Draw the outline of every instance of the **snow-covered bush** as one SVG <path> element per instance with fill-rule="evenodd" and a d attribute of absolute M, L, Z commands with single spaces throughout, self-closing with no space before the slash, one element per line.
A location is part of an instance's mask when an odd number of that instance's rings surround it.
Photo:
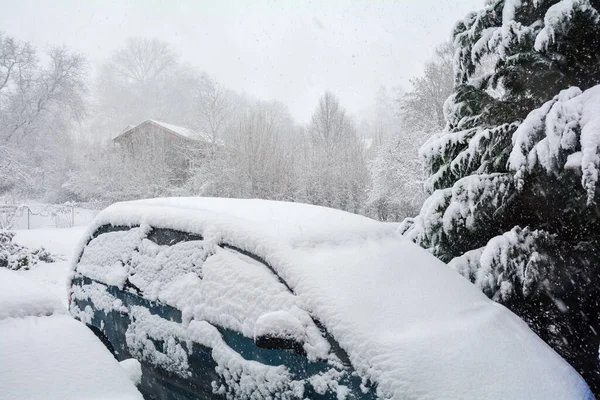
<path fill-rule="evenodd" d="M 600 363 L 598 358 L 600 323 L 600 290 L 596 283 L 600 270 L 600 189 L 599 185 L 600 153 L 600 2 L 588 0 L 541 0 L 529 2 L 513 0 L 490 0 L 482 10 L 468 15 L 454 30 L 456 89 L 445 105 L 446 128 L 429 139 L 419 150 L 427 172 L 426 187 L 431 193 L 418 216 L 404 221 L 400 230 L 476 284 L 490 297 L 508 306 L 582 374 L 596 394 L 600 394 Z M 484 59 L 495 60 L 494 68 L 486 73 L 481 72 Z"/>
<path fill-rule="evenodd" d="M 39 262 L 45 262 L 50 263 L 55 261 L 55 257 L 42 247 L 38 249 L 32 250 L 26 247 L 17 244 L 12 241 L 15 234 L 13 231 L 4 230 L 0 230 L 0 267 L 7 268 L 13 270 L 28 270 Z"/>

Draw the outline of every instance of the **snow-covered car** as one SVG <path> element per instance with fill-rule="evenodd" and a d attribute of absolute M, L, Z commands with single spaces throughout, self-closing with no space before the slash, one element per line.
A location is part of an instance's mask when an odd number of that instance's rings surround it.
<path fill-rule="evenodd" d="M 6 400 L 25 399 L 83 400 L 90 399 L 127 400 L 143 400 L 142 396 L 128 377 L 126 372 L 88 328 L 71 317 L 59 299 L 40 285 L 21 276 L 16 272 L 0 267 L 0 399 Z"/>
<path fill-rule="evenodd" d="M 234 398 L 239 399 L 282 398 L 341 399 L 593 399 L 590 390 L 578 373 L 530 330 L 524 322 L 502 306 L 491 301 L 474 286 L 424 250 L 399 235 L 395 226 L 344 212 L 314 206 L 267 201 L 206 198 L 166 198 L 117 203 L 99 213 L 83 240 L 73 266 L 70 311 L 74 316 L 92 327 L 119 359 L 137 358 L 142 364 L 141 392 L 150 399 Z"/>

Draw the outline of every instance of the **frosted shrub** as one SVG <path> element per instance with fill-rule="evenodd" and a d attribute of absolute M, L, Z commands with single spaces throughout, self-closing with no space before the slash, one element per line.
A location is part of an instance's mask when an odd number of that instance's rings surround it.
<path fill-rule="evenodd" d="M 17 244 L 12 241 L 15 235 L 15 232 L 7 230 L 0 230 L 0 267 L 7 268 L 13 270 L 28 270 L 39 262 L 45 262 L 50 263 L 55 261 L 55 257 L 43 248 L 32 250 L 26 247 Z"/>

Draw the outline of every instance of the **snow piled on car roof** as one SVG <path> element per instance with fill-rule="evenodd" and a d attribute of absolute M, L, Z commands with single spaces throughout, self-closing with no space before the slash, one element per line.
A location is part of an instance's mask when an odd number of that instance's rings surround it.
<path fill-rule="evenodd" d="M 424 250 L 401 237 L 393 226 L 348 213 L 315 206 L 268 201 L 207 198 L 171 198 L 146 200 L 114 204 L 99 214 L 81 245 L 75 261 L 96 229 L 106 224 L 176 229 L 200 235 L 211 242 L 230 244 L 264 259 L 291 288 L 309 313 L 323 324 L 348 354 L 353 365 L 363 380 L 376 383 L 378 397 L 400 399 L 478 398 L 493 399 L 517 398 L 544 399 L 552 398 L 593 399 L 591 393 L 581 377 L 517 317 L 502 306 L 491 301 L 469 282 Z"/>

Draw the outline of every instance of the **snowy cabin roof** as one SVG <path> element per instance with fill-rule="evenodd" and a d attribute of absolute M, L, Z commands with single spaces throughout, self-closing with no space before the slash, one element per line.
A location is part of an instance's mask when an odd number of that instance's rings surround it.
<path fill-rule="evenodd" d="M 200 140 L 209 141 L 210 139 L 204 134 L 184 127 L 178 126 L 155 120 L 147 120 L 137 125 L 130 125 L 120 132 L 117 136 L 112 139 L 113 141 L 117 141 L 134 131 L 135 129 L 143 127 L 150 125 L 156 126 L 165 130 L 173 134 L 186 139 L 195 140 Z"/>
<path fill-rule="evenodd" d="M 234 245 L 265 260 L 299 297 L 302 307 L 325 326 L 346 352 L 359 375 L 376 383 L 379 397 L 391 399 L 512 399 L 516 398 L 545 399 L 551 398 L 588 399 L 593 398 L 586 384 L 574 369 L 530 330 L 526 324 L 506 308 L 490 300 L 472 284 L 429 253 L 400 235 L 394 225 L 382 223 L 360 216 L 317 206 L 269 201 L 208 198 L 163 198 L 117 203 L 102 211 L 93 222 L 78 249 L 78 255 L 97 228 L 106 224 L 168 228 L 199 234 L 208 242 Z M 170 294 L 170 301 L 194 314 L 194 292 L 202 289 L 200 279 L 197 290 L 191 283 L 185 290 Z"/>

